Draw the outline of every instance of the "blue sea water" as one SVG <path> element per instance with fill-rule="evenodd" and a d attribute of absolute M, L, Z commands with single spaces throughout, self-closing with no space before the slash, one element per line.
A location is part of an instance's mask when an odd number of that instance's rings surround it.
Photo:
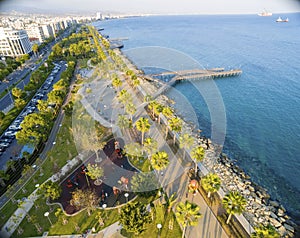
<path fill-rule="evenodd" d="M 290 21 L 286 23 L 276 23 L 277 14 L 270 17 L 260 17 L 256 15 L 181 16 L 159 16 L 122 19 L 96 22 L 96 26 L 106 28 L 103 32 L 112 38 L 129 37 L 124 43 L 124 50 L 147 46 L 161 46 L 175 49 L 193 57 L 204 67 L 211 68 L 215 67 L 240 68 L 244 71 L 238 78 L 229 78 L 215 80 L 222 97 L 226 111 L 227 127 L 224 151 L 242 168 L 251 176 L 253 181 L 266 188 L 271 195 L 273 199 L 278 199 L 296 219 L 300 221 L 300 60 L 300 13 L 280 15 L 284 18 L 288 17 Z M 184 82 L 176 85 L 174 90 L 168 91 L 168 96 L 176 98 L 176 90 L 182 93 L 195 109 L 200 127 L 205 135 L 210 136 L 211 130 L 210 115 L 204 100 L 190 82 Z M 177 109 L 184 115 L 184 107 L 179 105 Z"/>

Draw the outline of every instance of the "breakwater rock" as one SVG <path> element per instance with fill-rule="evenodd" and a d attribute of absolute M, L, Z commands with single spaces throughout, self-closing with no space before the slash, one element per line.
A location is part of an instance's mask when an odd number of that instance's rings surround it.
<path fill-rule="evenodd" d="M 266 190 L 260 186 L 252 182 L 247 174 L 230 160 L 225 154 L 221 154 L 221 156 L 217 159 L 217 163 L 214 163 L 213 167 L 213 171 L 219 175 L 222 181 L 222 188 L 225 192 L 234 191 L 238 191 L 246 198 L 247 202 L 246 209 L 243 215 L 249 222 L 254 228 L 260 224 L 266 225 L 271 224 L 280 233 L 281 237 L 295 237 L 295 233 L 297 225 L 291 218 L 291 217 L 287 215 L 286 210 L 278 201 L 272 200 L 270 196 Z"/>

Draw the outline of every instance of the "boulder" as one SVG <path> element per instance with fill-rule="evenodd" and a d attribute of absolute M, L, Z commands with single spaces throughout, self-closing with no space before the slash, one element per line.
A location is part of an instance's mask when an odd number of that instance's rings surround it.
<path fill-rule="evenodd" d="M 279 217 L 283 217 L 285 214 L 283 210 L 279 208 L 277 212 L 277 214 Z"/>
<path fill-rule="evenodd" d="M 281 225 L 281 223 L 277 220 L 273 218 L 269 218 L 270 223 L 276 228 L 279 228 Z"/>
<path fill-rule="evenodd" d="M 271 200 L 270 199 L 269 204 L 272 206 L 278 208 L 280 205 L 277 201 Z"/>
<path fill-rule="evenodd" d="M 271 212 L 270 213 L 270 217 L 277 219 L 278 219 L 277 215 L 275 213 Z"/>
<path fill-rule="evenodd" d="M 285 223 L 284 226 L 286 229 L 287 230 L 293 233 L 295 232 L 294 227 L 291 226 Z"/>
<path fill-rule="evenodd" d="M 282 237 L 286 234 L 286 230 L 284 226 L 282 226 L 278 228 L 278 231 L 281 237 Z"/>

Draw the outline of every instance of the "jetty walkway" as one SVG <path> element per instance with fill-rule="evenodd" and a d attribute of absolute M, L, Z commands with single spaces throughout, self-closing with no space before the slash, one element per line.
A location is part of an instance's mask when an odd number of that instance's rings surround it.
<path fill-rule="evenodd" d="M 242 70 L 241 69 L 237 69 L 225 70 L 225 68 L 213 68 L 211 69 L 196 69 L 188 70 L 174 71 L 164 72 L 157 74 L 155 74 L 145 75 L 144 78 L 150 81 L 156 81 L 158 77 L 159 78 L 172 78 L 172 81 L 176 81 L 194 79 L 203 79 L 229 77 L 239 76 L 242 72 Z"/>

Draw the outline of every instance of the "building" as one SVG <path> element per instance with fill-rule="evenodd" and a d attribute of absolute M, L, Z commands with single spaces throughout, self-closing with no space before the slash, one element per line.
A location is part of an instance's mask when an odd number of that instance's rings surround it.
<path fill-rule="evenodd" d="M 3 56 L 8 56 L 15 57 L 20 56 L 25 54 L 29 54 L 32 52 L 32 48 L 26 31 L 24 30 L 15 30 L 11 28 L 6 28 L 0 27 L 0 55 Z"/>
<path fill-rule="evenodd" d="M 55 37 L 53 30 L 53 28 L 48 24 L 44 24 L 46 25 L 42 25 L 42 27 L 44 34 L 45 38 L 54 37 Z"/>
<path fill-rule="evenodd" d="M 26 28 L 27 33 L 30 41 L 37 41 L 39 45 L 40 44 L 45 40 L 45 37 L 43 29 L 41 26 L 33 26 Z"/>

